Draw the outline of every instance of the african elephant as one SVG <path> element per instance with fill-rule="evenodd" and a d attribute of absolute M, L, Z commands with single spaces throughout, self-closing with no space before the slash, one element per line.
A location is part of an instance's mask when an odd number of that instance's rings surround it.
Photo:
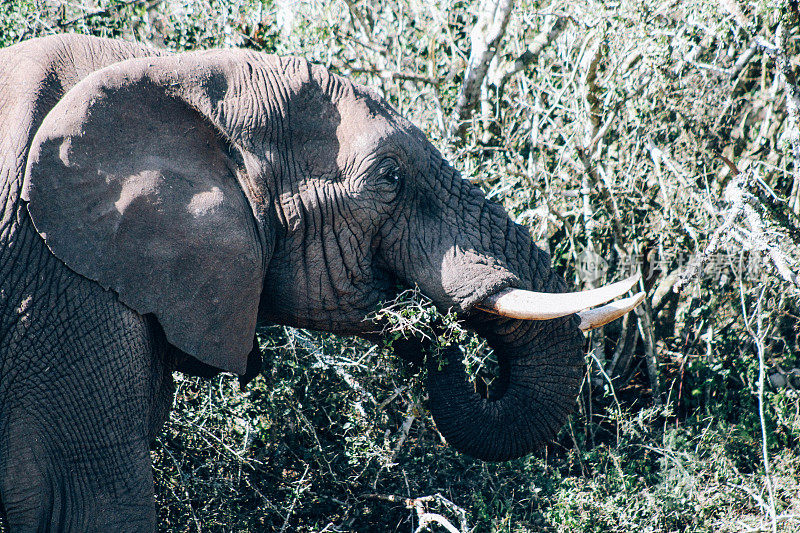
<path fill-rule="evenodd" d="M 418 130 L 374 92 L 301 59 L 236 50 L 218 50 L 172 54 L 131 43 L 74 35 L 34 39 L 0 51 L 0 502 L 11 530 L 153 530 L 156 519 L 148 446 L 166 418 L 173 395 L 173 368 L 218 369 L 251 376 L 259 368 L 253 335 L 258 324 L 283 324 L 344 334 L 371 335 L 365 317 L 401 286 L 418 286 L 439 308 L 456 310 L 499 354 L 501 384 L 490 400 L 474 392 L 459 363 L 431 370 L 428 385 L 431 411 L 443 436 L 460 451 L 484 460 L 499 461 L 523 456 L 554 435 L 573 405 L 584 370 L 581 333 L 571 296 L 538 293 L 564 293 L 566 286 L 525 230 L 455 171 Z M 532 299 L 549 320 L 530 321 L 514 298 Z M 592 292 L 579 307 L 598 304 Z M 508 318 L 481 311 L 481 307 L 517 317 Z"/>

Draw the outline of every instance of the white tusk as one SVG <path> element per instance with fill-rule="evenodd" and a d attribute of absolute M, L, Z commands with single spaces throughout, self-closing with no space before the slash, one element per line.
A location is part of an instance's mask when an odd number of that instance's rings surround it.
<path fill-rule="evenodd" d="M 578 313 L 581 320 L 579 327 L 582 331 L 586 332 L 604 325 L 622 316 L 637 307 L 643 300 L 645 296 L 645 292 L 640 292 L 635 295 L 598 308 L 586 310 Z"/>
<path fill-rule="evenodd" d="M 641 279 L 638 273 L 627 279 L 595 289 L 585 291 L 568 293 L 545 293 L 529 291 L 518 289 L 506 289 L 488 297 L 474 307 L 484 311 L 515 319 L 536 320 L 544 320 L 557 318 L 570 315 L 607 302 L 629 291 Z"/>

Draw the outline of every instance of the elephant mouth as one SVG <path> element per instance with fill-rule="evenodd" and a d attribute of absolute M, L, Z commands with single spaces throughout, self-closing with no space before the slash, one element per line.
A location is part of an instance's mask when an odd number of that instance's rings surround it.
<path fill-rule="evenodd" d="M 469 300 L 463 303 L 464 316 L 486 313 L 512 319 L 527 321 L 538 321 L 551 320 L 575 314 L 580 320 L 578 328 L 584 332 L 600 327 L 622 316 L 637 307 L 644 300 L 644 292 L 606 304 L 631 290 L 639 281 L 641 275 L 637 274 L 624 280 L 586 291 L 559 293 L 536 292 L 512 287 L 513 280 L 504 280 L 493 286 L 482 291 L 485 294 L 473 294 Z M 385 302 L 397 298 L 399 294 L 410 287 L 395 280 L 393 284 L 387 283 L 384 288 Z M 371 322 L 371 319 L 365 319 L 358 328 L 354 328 L 353 333 L 371 337 L 380 332 L 363 327 L 365 322 Z M 395 287 L 390 291 L 389 286 Z"/>

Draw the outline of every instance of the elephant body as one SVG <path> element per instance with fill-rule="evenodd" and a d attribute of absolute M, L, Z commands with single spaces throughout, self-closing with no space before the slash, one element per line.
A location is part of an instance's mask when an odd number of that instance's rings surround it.
<path fill-rule="evenodd" d="M 149 445 L 168 415 L 173 393 L 172 370 L 191 367 L 251 374 L 255 325 L 278 323 L 348 334 L 372 335 L 364 318 L 400 284 L 419 286 L 441 309 L 454 308 L 500 352 L 501 389 L 493 400 L 474 394 L 459 363 L 429 374 L 431 408 L 442 434 L 458 449 L 482 459 L 503 460 L 523 455 L 553 436 L 571 408 L 583 370 L 582 339 L 573 316 L 537 323 L 497 318 L 473 311 L 474 304 L 508 286 L 558 293 L 566 287 L 524 230 L 456 173 L 420 133 L 372 92 L 302 60 L 232 50 L 171 54 L 120 41 L 65 35 L 33 40 L 0 51 L 0 505 L 11 531 L 60 530 L 147 531 L 156 527 Z M 463 425 L 465 411 L 475 424 Z"/>
<path fill-rule="evenodd" d="M 123 59 L 147 53 L 143 48 L 129 44 L 64 36 L 46 43 L 31 42 L 0 52 L 0 162 L 0 298 L 0 499 L 12 532 L 51 527 L 56 530 L 144 531 L 154 529 L 153 485 L 148 446 L 166 418 L 172 398 L 172 379 L 167 363 L 167 345 L 155 321 L 131 310 L 97 283 L 76 274 L 52 254 L 34 228 L 21 197 L 27 150 L 42 120 L 59 99 L 86 74 Z"/>

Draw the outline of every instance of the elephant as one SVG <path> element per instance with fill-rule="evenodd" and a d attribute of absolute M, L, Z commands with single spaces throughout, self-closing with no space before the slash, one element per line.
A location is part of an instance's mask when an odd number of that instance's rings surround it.
<path fill-rule="evenodd" d="M 364 319 L 401 288 L 415 286 L 441 309 L 454 311 L 498 353 L 499 379 L 490 397 L 474 391 L 453 347 L 445 351 L 453 363 L 430 368 L 426 383 L 432 415 L 441 434 L 458 451 L 489 462 L 522 457 L 553 438 L 574 405 L 584 370 L 581 310 L 627 293 L 633 282 L 573 294 L 525 229 L 454 169 L 419 130 L 375 92 L 305 60 L 234 49 L 171 53 L 131 42 L 76 35 L 57 35 L 21 42 L 0 51 L 0 509 L 11 531 L 53 530 L 150 531 L 157 527 L 149 446 L 168 416 L 173 394 L 172 370 L 201 374 L 228 371 L 250 379 L 261 365 L 254 332 L 260 325 L 281 324 L 374 339 L 375 327 Z"/>

